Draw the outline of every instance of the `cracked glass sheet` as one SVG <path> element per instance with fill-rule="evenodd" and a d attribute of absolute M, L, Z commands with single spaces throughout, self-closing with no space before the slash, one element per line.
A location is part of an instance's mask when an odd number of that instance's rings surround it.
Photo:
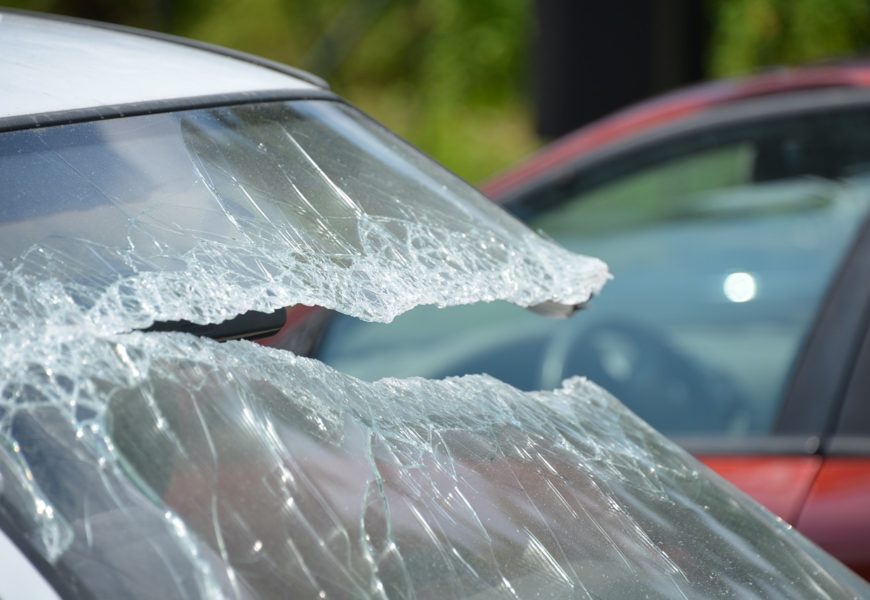
<path fill-rule="evenodd" d="M 194 111 L 74 125 L 0 135 L 0 178 L 4 191 L 0 232 L 0 523 L 44 560 L 66 595 L 100 598 L 473 597 L 659 597 L 868 595 L 863 583 L 783 524 L 726 486 L 591 384 L 575 378 L 555 392 L 523 393 L 488 377 L 360 382 L 320 363 L 243 341 L 223 344 L 181 333 L 134 332 L 157 321 L 219 322 L 251 309 L 266 311 L 298 303 L 326 306 L 362 318 L 386 321 L 417 303 L 446 304 L 504 299 L 523 305 L 581 305 L 608 277 L 602 263 L 568 254 L 530 232 L 348 108 L 329 102 L 296 102 Z"/>
<path fill-rule="evenodd" d="M 368 320 L 386 321 L 419 304 L 449 305 L 502 299 L 525 306 L 580 305 L 598 291 L 608 277 L 605 265 L 596 259 L 579 257 L 538 236 L 427 159 L 341 103 L 314 101 L 269 104 L 136 117 L 6 134 L 0 144 L 0 178 L 6 195 L 0 218 L 0 324 L 6 329 L 28 324 L 84 322 L 108 333 L 146 327 L 154 321 L 220 322 L 249 310 L 269 311 L 294 304 L 319 305 Z"/>
<path fill-rule="evenodd" d="M 863 584 L 753 502 L 739 496 L 593 384 L 575 377 L 554 392 L 524 393 L 485 375 L 442 380 L 386 379 L 371 384 L 339 373 L 322 363 L 244 341 L 223 343 L 176 333 L 133 333 L 113 335 L 44 336 L 4 361 L 3 381 L 29 404 L 6 420 L 18 445 L 4 471 L 5 493 L 37 498 L 43 517 L 21 508 L 30 539 L 54 548 L 60 568 L 74 570 L 97 597 L 380 598 L 575 598 L 852 597 L 869 592 Z M 15 461 L 27 466 L 27 478 L 11 476 Z"/>

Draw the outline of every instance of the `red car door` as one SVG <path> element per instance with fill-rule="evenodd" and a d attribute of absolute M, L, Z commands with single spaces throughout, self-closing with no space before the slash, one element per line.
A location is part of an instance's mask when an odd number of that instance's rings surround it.
<path fill-rule="evenodd" d="M 841 413 L 833 433 L 825 445 L 825 459 L 813 484 L 797 522 L 798 528 L 865 578 L 870 579 L 870 401 L 870 336 L 866 336 L 845 395 Z"/>
<path fill-rule="evenodd" d="M 798 529 L 826 550 L 836 556 L 865 579 L 870 579 L 870 490 L 870 459 L 856 456 L 842 457 L 837 456 L 825 459 L 806 499 L 805 505 L 796 523 Z"/>
<path fill-rule="evenodd" d="M 771 511 L 790 523 L 795 525 L 824 460 L 819 456 L 699 456 L 698 458 L 718 474 L 755 499 Z"/>

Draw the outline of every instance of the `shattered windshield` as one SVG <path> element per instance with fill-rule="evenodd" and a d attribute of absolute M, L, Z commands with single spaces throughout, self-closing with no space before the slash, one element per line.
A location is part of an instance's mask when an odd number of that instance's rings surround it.
<path fill-rule="evenodd" d="M 0 526 L 32 555 L 61 594 L 71 597 L 248 598 L 581 598 L 753 596 L 853 597 L 869 590 L 836 562 L 666 441 L 593 383 L 574 377 L 552 392 L 522 392 L 489 377 L 360 381 L 313 360 L 244 340 L 223 343 L 182 332 L 152 329 L 159 323 L 216 324 L 246 313 L 299 305 L 322 306 L 361 318 L 386 322 L 412 307 L 505 300 L 523 306 L 571 307 L 585 303 L 609 277 L 602 262 L 569 253 L 542 239 L 346 105 L 328 101 L 297 101 L 207 109 L 12 132 L 0 136 Z"/>
<path fill-rule="evenodd" d="M 15 327 L 32 320 L 53 322 L 80 317 L 102 331 L 123 331 L 161 321 L 217 322 L 249 310 L 269 311 L 294 304 L 320 305 L 368 320 L 387 321 L 418 304 L 448 305 L 500 299 L 524 305 L 583 303 L 608 277 L 600 260 L 575 260 L 572 254 L 544 241 L 410 148 L 338 102 L 314 101 L 256 105 L 155 115 L 11 133 L 0 137 L 0 178 L 5 188 L 0 218 L 0 260 L 4 260 L 4 282 L 22 301 L 0 303 L 0 322 Z"/>

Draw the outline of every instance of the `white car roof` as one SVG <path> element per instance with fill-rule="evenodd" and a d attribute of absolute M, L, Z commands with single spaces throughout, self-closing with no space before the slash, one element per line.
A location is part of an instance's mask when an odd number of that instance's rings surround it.
<path fill-rule="evenodd" d="M 258 64 L 241 58 L 158 38 L 83 22 L 72 22 L 0 10 L 0 119 L 94 108 L 208 96 L 260 92 L 293 92 L 319 90 L 319 86 L 265 64 Z"/>

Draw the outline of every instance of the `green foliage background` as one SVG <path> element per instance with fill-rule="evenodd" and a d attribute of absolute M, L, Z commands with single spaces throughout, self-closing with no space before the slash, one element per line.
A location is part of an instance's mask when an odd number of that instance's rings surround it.
<path fill-rule="evenodd" d="M 779 65 L 793 65 L 844 57 L 865 51 L 870 43 L 870 0 L 719 0 L 714 3 L 714 32 L 709 63 L 709 74 L 714 77 L 745 74 L 766 66 Z"/>
<path fill-rule="evenodd" d="M 332 88 L 472 182 L 479 182 L 532 151 L 542 142 L 534 136 L 529 96 L 530 54 L 534 25 L 532 0 L 126 0 L 12 0 L 11 6 L 83 16 L 166 31 L 255 53 L 313 71 L 330 81 Z M 708 61 L 710 76 L 727 76 L 747 73 L 768 65 L 800 63 L 850 54 L 866 47 L 870 41 L 870 0 L 707 0 L 714 30 Z"/>

